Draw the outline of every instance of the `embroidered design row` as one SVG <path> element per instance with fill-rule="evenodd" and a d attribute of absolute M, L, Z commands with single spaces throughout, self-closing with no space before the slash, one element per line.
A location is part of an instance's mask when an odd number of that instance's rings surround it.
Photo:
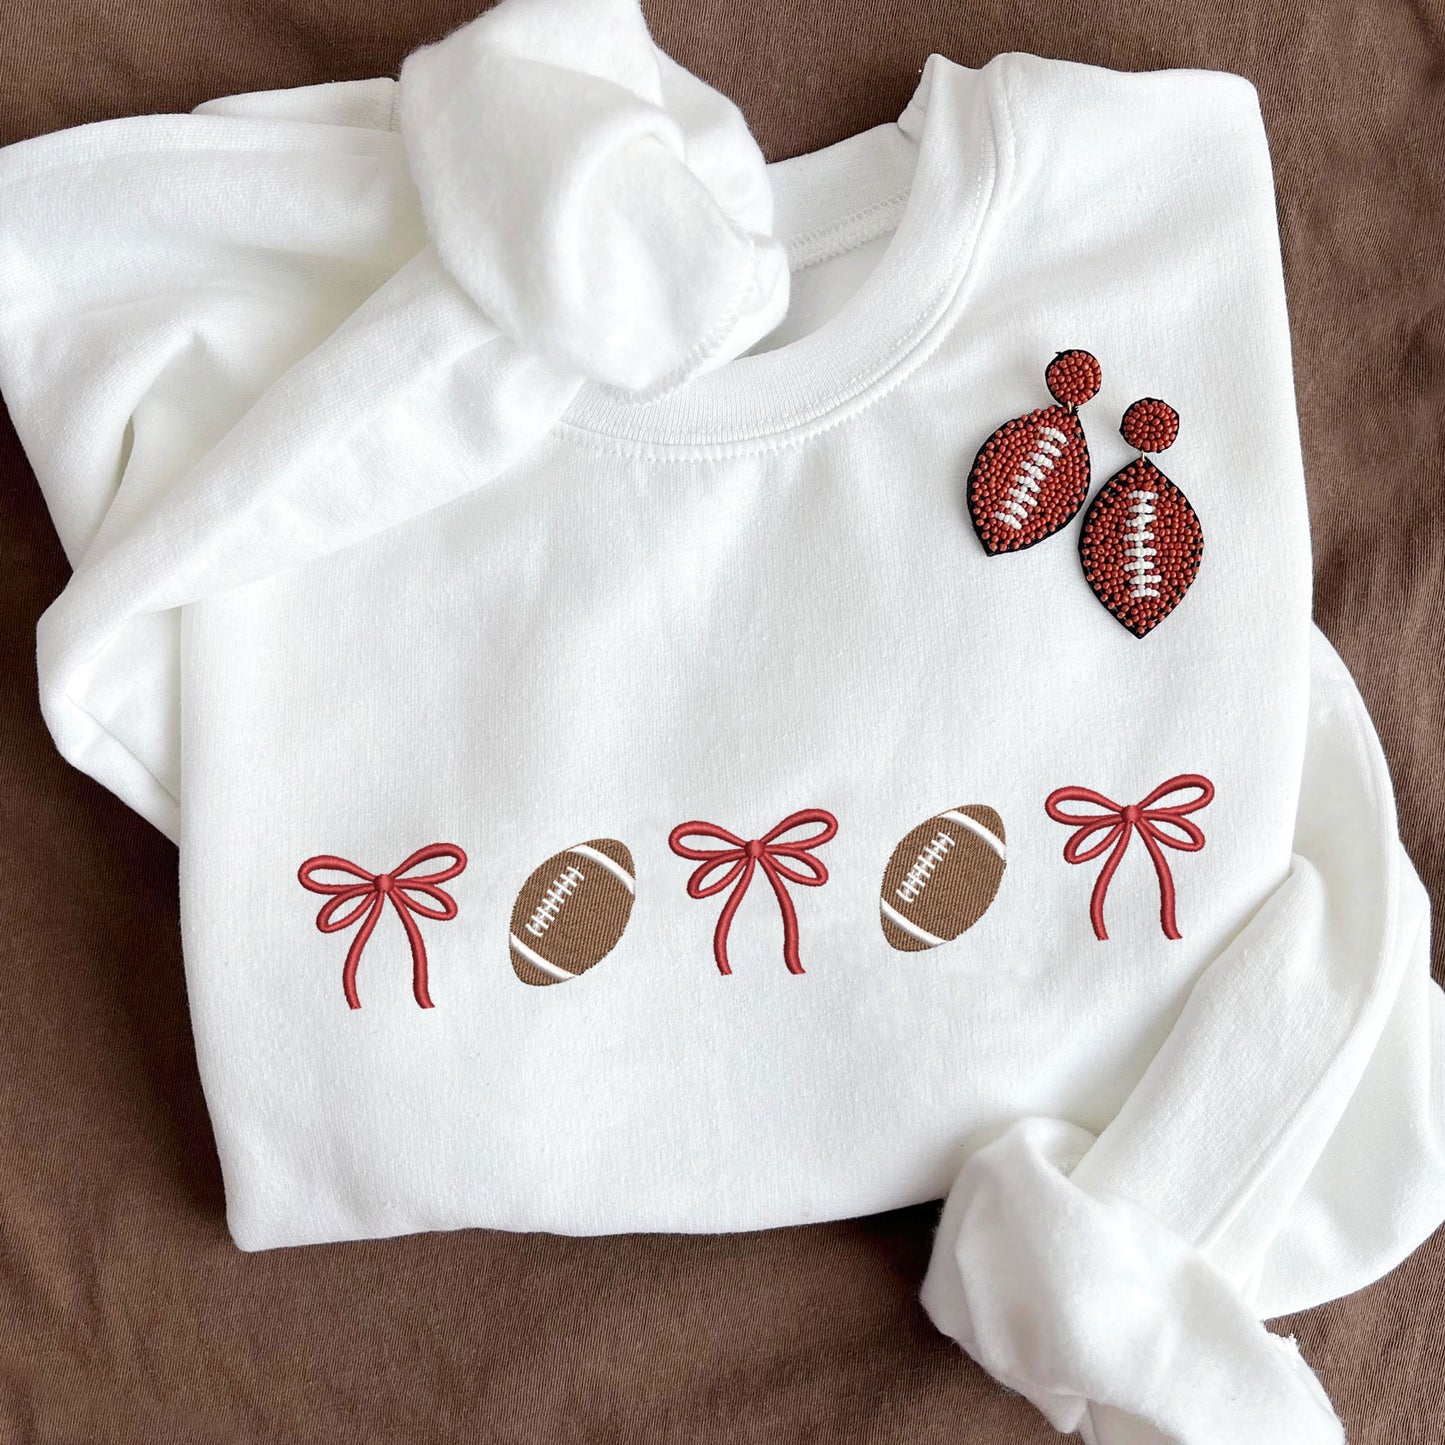
<path fill-rule="evenodd" d="M 1144 638 L 1178 606 L 1198 574 L 1203 554 L 1203 528 L 1188 498 L 1145 454 L 1168 450 L 1179 434 L 1179 415 L 1167 402 L 1149 396 L 1133 403 L 1124 413 L 1120 434 L 1141 454 L 1102 487 L 1087 510 L 1078 544 L 1085 577 L 1098 600 L 1136 637 Z M 1084 505 L 1090 484 L 1090 452 L 1077 412 L 1099 389 L 1103 378 L 1098 360 L 1085 350 L 1068 350 L 1054 357 L 1044 377 L 1056 404 L 1007 421 L 987 439 L 974 461 L 968 480 L 968 507 L 975 531 L 989 556 L 1023 551 L 1044 541 L 1068 525 Z"/>
<path fill-rule="evenodd" d="M 911 829 L 895 846 L 884 870 L 880 892 L 880 925 L 888 945 L 900 952 L 925 951 L 955 940 L 983 918 L 998 893 L 1008 861 L 1004 821 L 992 807 L 972 803 L 944 810 Z M 632 852 L 617 839 L 598 838 L 559 851 L 532 871 L 517 894 L 510 919 L 509 950 L 513 971 L 524 984 L 543 986 L 572 980 L 596 966 L 618 945 L 630 921 L 637 892 Z M 746 839 L 713 823 L 693 820 L 674 827 L 667 841 L 676 856 L 697 864 L 686 885 L 687 896 L 702 902 L 726 893 L 713 930 L 713 956 L 720 975 L 732 974 L 727 942 L 734 918 L 755 877 L 762 872 L 777 902 L 783 925 L 783 960 L 790 974 L 802 974 L 799 921 L 791 887 L 823 887 L 830 874 L 815 852 L 838 835 L 838 819 L 822 808 L 793 812 L 760 838 Z M 324 935 L 356 927 L 343 963 L 343 991 L 349 1008 L 358 1009 L 357 966 L 389 902 L 402 924 L 411 953 L 413 993 L 419 1008 L 431 1009 L 427 951 L 419 920 L 443 922 L 457 918 L 458 904 L 441 885 L 459 876 L 468 864 L 462 848 L 440 842 L 417 850 L 390 871 L 376 874 L 332 853 L 309 857 L 297 871 L 301 887 L 326 897 L 315 924 Z M 1163 849 L 1199 852 L 1206 838 L 1189 815 L 1207 806 L 1215 794 L 1212 782 L 1197 773 L 1169 779 L 1136 804 L 1120 805 L 1089 788 L 1063 787 L 1044 802 L 1048 817 L 1075 829 L 1062 851 L 1067 863 L 1084 864 L 1108 854 L 1092 889 L 1090 917 L 1097 939 L 1107 940 L 1103 912 L 1107 891 L 1135 832 L 1140 836 L 1157 873 L 1161 902 L 1161 928 L 1168 939 L 1179 940 L 1173 878 Z"/>

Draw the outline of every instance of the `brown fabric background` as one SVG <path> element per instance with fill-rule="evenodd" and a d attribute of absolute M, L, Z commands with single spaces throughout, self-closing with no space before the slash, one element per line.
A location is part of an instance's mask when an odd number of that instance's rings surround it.
<path fill-rule="evenodd" d="M 13 430 L 0 424 L 0 980 L 0 1439 L 21 1442 L 500 1442 L 805 1442 L 1015 1444 L 1058 1438 L 930 1329 L 915 1300 L 937 1211 L 923 1207 L 859 1222 L 741 1237 L 569 1240 L 478 1232 L 243 1256 L 224 1235 L 221 1184 L 190 1045 L 178 940 L 174 850 L 53 752 L 34 700 L 33 627 L 67 572 Z M 777 0 L 772 5 L 654 0 L 648 12 L 660 44 L 741 103 L 770 157 L 795 154 L 897 116 L 930 49 L 972 65 L 1015 48 L 1121 68 L 1200 66 L 1242 71 L 1260 87 L 1276 163 L 1317 561 L 1317 615 L 1360 679 L 1396 774 L 1404 835 L 1445 917 L 1442 424 L 1445 413 L 1445 166 L 1445 5 L 1436 0 L 1102 0 L 1092 5 L 1013 0 Z M 471 15 L 466 0 L 48 0 L 7 0 L 0 51 L 0 141 L 128 112 L 185 109 L 216 94 L 394 72 L 407 51 Z M 1392 1276 L 1363 1293 L 1289 1322 L 1360 1445 L 1432 1445 L 1445 1439 L 1445 1237 L 1438 1236 Z"/>

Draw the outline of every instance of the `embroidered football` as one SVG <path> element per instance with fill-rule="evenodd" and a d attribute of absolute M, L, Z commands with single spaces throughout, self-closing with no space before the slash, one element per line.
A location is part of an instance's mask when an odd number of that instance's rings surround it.
<path fill-rule="evenodd" d="M 932 948 L 957 938 L 980 919 L 995 899 L 1006 865 L 1005 829 L 999 814 L 988 806 L 968 805 L 940 813 L 911 830 L 894 849 L 883 877 L 880 905 L 881 927 L 888 942 L 895 950 L 912 952 Z"/>
<path fill-rule="evenodd" d="M 1115 618 L 1136 637 L 1143 638 L 1175 609 L 1193 582 L 1202 562 L 1203 534 L 1200 520 L 1185 494 L 1142 453 L 1164 451 L 1176 440 L 1180 419 L 1172 407 L 1157 398 L 1144 398 L 1129 406 L 1120 429 L 1126 440 L 1142 454 L 1103 486 L 1088 509 L 1080 536 L 1080 553 L 1085 575 L 1096 596 Z"/>
<path fill-rule="evenodd" d="M 1071 350 L 1058 354 L 1046 370 L 1046 383 L 1057 404 L 1008 421 L 987 439 L 975 460 L 968 481 L 968 505 L 973 527 L 989 555 L 1020 551 L 1039 543 L 1067 525 L 1084 503 L 1090 484 L 1090 456 L 1076 409 L 1098 392 L 1102 373 L 1097 359 L 1087 351 Z"/>
<path fill-rule="evenodd" d="M 628 923 L 635 895 L 635 869 L 629 849 L 615 839 L 595 839 L 554 854 L 531 873 L 518 894 L 510 921 L 510 955 L 515 974 L 524 983 L 541 986 L 569 980 L 596 966 L 618 944 Z"/>

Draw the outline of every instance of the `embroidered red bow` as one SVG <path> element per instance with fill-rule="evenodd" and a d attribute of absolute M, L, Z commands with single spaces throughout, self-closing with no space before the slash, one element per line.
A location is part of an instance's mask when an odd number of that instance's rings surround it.
<path fill-rule="evenodd" d="M 349 1007 L 360 1008 L 355 982 L 360 959 L 389 898 L 406 931 L 412 958 L 414 995 L 420 1008 L 434 1007 L 428 991 L 427 955 L 416 917 L 448 921 L 458 916 L 455 900 L 438 885 L 457 877 L 467 866 L 466 854 L 454 844 L 432 844 L 413 853 L 391 872 L 373 875 L 350 861 L 333 855 L 319 855 L 305 861 L 297 872 L 300 885 L 314 893 L 332 895 L 317 915 L 317 928 L 323 933 L 335 933 L 360 921 L 360 927 L 348 950 L 343 971 L 343 987 Z M 444 869 L 412 877 L 407 875 L 420 864 L 442 858 L 452 860 Z M 322 882 L 314 875 L 327 871 L 348 875 L 355 882 Z"/>
<path fill-rule="evenodd" d="M 1107 940 L 1103 911 L 1107 890 L 1135 831 L 1141 836 L 1152 860 L 1160 886 L 1162 930 L 1171 941 L 1181 937 L 1176 924 L 1174 883 L 1163 849 L 1167 847 L 1186 852 L 1198 852 L 1206 842 L 1201 828 L 1186 816 L 1208 805 L 1215 795 L 1212 783 L 1201 775 L 1190 774 L 1173 777 L 1136 804 L 1122 806 L 1090 789 L 1074 787 L 1057 788 L 1046 800 L 1046 810 L 1051 820 L 1077 828 L 1062 850 L 1067 863 L 1085 864 L 1113 848 L 1094 884 L 1089 912 L 1097 939 Z M 1197 797 L 1162 807 L 1162 799 L 1187 789 L 1197 790 Z M 1065 803 L 1083 803 L 1102 810 L 1098 813 L 1069 813 L 1059 806 Z M 1088 841 L 1098 832 L 1104 835 L 1091 845 Z"/>
<path fill-rule="evenodd" d="M 714 955 L 721 974 L 731 974 L 727 953 L 727 942 L 730 926 L 757 869 L 761 866 L 779 902 L 784 928 L 784 960 L 793 975 L 805 972 L 799 960 L 797 916 L 786 883 L 815 887 L 828 882 L 828 869 L 809 851 L 830 841 L 838 832 L 837 818 L 823 809 L 808 809 L 791 814 L 760 839 L 747 841 L 715 825 L 699 821 L 683 823 L 669 833 L 669 846 L 680 857 L 701 862 L 688 881 L 687 893 L 699 901 L 734 887 L 720 914 L 714 936 Z M 815 834 L 789 842 L 779 841 L 787 832 L 811 824 L 821 825 Z M 727 845 L 721 848 L 697 848 L 682 841 L 691 834 Z M 725 870 L 710 883 L 708 877 L 719 870 Z"/>

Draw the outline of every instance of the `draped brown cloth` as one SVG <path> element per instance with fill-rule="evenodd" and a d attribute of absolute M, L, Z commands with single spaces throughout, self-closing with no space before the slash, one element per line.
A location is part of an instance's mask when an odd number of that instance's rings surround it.
<path fill-rule="evenodd" d="M 32 640 L 37 618 L 66 582 L 67 568 L 9 421 L 0 423 L 0 1051 L 0 1440 L 85 1445 L 107 1442 L 546 1442 L 904 1445 L 1026 1445 L 1058 1437 L 929 1327 L 916 1299 L 938 1211 L 932 1205 L 849 1223 L 732 1237 L 575 1240 L 474 1231 L 243 1256 L 225 1235 L 221 1181 L 187 1025 L 173 847 L 55 754 L 37 711 Z M 1316 559 L 1317 617 L 1358 677 L 1393 766 L 1405 839 L 1445 919 L 1445 266 L 1445 5 L 1438 0 L 1098 0 L 1090 5 L 994 0 L 653 0 L 647 14 L 661 46 L 740 103 L 770 159 L 812 149 L 898 115 L 930 50 L 972 66 L 1014 49 L 1118 68 L 1207 67 L 1241 72 L 1259 87 L 1275 159 Z M 186 109 L 217 94 L 395 73 L 406 53 L 475 13 L 461 0 L 257 0 L 10 0 L 0 30 L 0 142 L 114 115 Z M 1372 1289 L 1287 1321 L 1360 1445 L 1436 1445 L 1445 1440 L 1445 1234 Z"/>

